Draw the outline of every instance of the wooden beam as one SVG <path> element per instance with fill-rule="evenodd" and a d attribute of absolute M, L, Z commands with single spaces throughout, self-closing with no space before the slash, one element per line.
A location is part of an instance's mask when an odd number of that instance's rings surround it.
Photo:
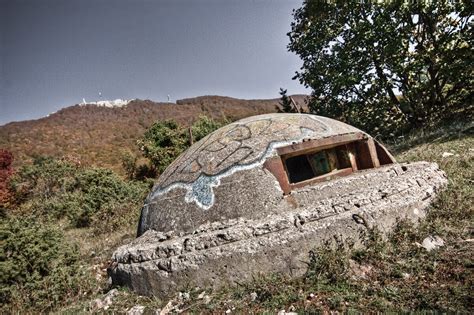
<path fill-rule="evenodd" d="M 301 112 L 299 108 L 291 96 L 289 96 L 289 98 L 291 101 L 293 105 L 297 111 L 298 113 L 302 113 Z"/>
<path fill-rule="evenodd" d="M 380 167 L 380 163 L 378 158 L 376 149 L 375 144 L 373 138 L 369 138 L 367 141 L 368 148 L 369 150 L 371 160 L 374 168 Z"/>
<path fill-rule="evenodd" d="M 317 149 L 318 151 L 321 150 L 359 140 L 366 139 L 367 135 L 361 132 L 332 136 L 324 138 L 304 141 L 303 142 L 279 148 L 277 148 L 277 153 L 280 155 L 288 155 L 288 157 L 296 155 L 304 154 L 311 151 Z"/>
<path fill-rule="evenodd" d="M 283 194 L 286 195 L 290 193 L 291 192 L 291 188 L 289 182 L 289 180 L 282 161 L 279 157 L 272 157 L 274 158 L 267 159 L 264 164 L 263 166 L 274 175 L 280 185 L 281 189 L 283 190 Z"/>
<path fill-rule="evenodd" d="M 336 170 L 332 172 L 313 178 L 304 181 L 291 184 L 290 185 L 291 189 L 299 188 L 316 183 L 328 181 L 337 177 L 341 177 L 346 176 L 352 173 L 353 172 L 352 168 L 345 168 L 347 169 Z"/>
<path fill-rule="evenodd" d="M 354 143 L 350 143 L 346 145 L 347 149 L 348 149 L 349 157 L 351 165 L 353 171 L 357 171 L 358 169 L 356 155 L 356 150 L 355 145 Z"/>

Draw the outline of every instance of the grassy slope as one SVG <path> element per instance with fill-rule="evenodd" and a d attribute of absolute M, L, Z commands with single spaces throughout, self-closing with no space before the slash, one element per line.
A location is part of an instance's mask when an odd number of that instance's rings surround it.
<path fill-rule="evenodd" d="M 423 160 L 437 162 L 449 177 L 449 186 L 430 210 L 426 220 L 416 228 L 403 223 L 387 241 L 382 241 L 375 231 L 368 239 L 367 249 L 361 250 L 346 249 L 317 251 L 317 259 L 312 260 L 306 277 L 297 279 L 282 278 L 278 275 L 266 277 L 256 277 L 254 282 L 243 286 L 213 292 L 191 291 L 191 298 L 185 301 L 178 298 L 170 302 L 152 298 L 136 296 L 125 289 L 120 289 L 120 294 L 108 311 L 123 312 L 137 304 L 146 306 L 149 311 L 164 307 L 167 303 L 174 308 L 191 312 L 222 313 L 229 309 L 233 312 L 248 313 L 274 313 L 280 310 L 303 312 L 313 312 L 335 310 L 343 311 L 356 310 L 364 312 L 414 310 L 470 312 L 474 306 L 472 294 L 473 280 L 473 220 L 474 136 L 454 132 L 448 135 L 438 134 L 415 136 L 391 147 L 399 162 Z M 90 303 L 93 297 L 102 296 L 108 289 L 102 268 L 118 244 L 128 242 L 134 236 L 134 226 L 129 226 L 105 239 L 96 239 L 85 230 L 69 231 L 69 238 L 81 241 L 87 263 L 94 265 L 93 271 L 102 277 L 97 284 L 97 288 L 91 291 L 68 311 L 91 311 Z M 445 240 L 445 246 L 429 253 L 416 245 L 429 235 L 438 235 Z M 443 157 L 443 152 L 453 152 L 453 156 Z"/>

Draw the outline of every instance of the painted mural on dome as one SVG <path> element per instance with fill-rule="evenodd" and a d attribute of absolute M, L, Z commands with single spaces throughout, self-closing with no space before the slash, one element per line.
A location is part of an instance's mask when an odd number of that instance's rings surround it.
<path fill-rule="evenodd" d="M 210 208 L 214 202 L 213 187 L 220 185 L 220 179 L 241 170 L 250 169 L 263 164 L 276 148 L 288 145 L 306 138 L 321 138 L 331 134 L 332 128 L 323 120 L 311 115 L 299 114 L 268 114 L 241 120 L 218 129 L 192 146 L 171 164 L 160 177 L 156 186 L 149 198 L 151 200 L 158 195 L 166 193 L 175 188 L 183 188 L 187 190 L 185 201 L 190 202 L 195 202 L 204 209 Z"/>

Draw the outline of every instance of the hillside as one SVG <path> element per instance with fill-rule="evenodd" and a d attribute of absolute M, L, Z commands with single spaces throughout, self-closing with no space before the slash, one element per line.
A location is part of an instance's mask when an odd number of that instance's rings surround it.
<path fill-rule="evenodd" d="M 122 107 L 108 107 L 92 105 L 77 105 L 65 108 L 55 113 L 41 119 L 10 123 L 0 127 L 0 147 L 11 151 L 15 157 L 15 166 L 19 166 L 36 155 L 45 155 L 57 157 L 68 156 L 78 159 L 82 163 L 112 168 L 117 171 L 121 170 L 120 164 L 121 152 L 128 150 L 136 152 L 136 141 L 151 124 L 157 120 L 174 119 L 183 124 L 187 125 L 193 122 L 200 115 L 206 115 L 218 119 L 225 118 L 233 120 L 253 115 L 273 112 L 280 99 L 254 100 L 245 100 L 219 96 L 203 96 L 194 98 L 179 100 L 175 104 L 169 103 L 158 103 L 148 100 L 135 100 Z M 294 101 L 303 106 L 306 95 L 294 95 Z"/>

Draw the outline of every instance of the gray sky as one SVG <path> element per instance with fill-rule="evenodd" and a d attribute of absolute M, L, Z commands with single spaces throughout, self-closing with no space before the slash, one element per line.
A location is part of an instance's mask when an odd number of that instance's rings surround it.
<path fill-rule="evenodd" d="M 199 0 L 134 0 L 0 0 L 0 57 L 0 124 L 15 121 L 42 117 L 61 108 L 82 102 L 82 97 L 89 101 L 121 98 L 126 99 L 136 98 L 163 101 L 171 94 L 171 100 L 202 95 L 221 95 L 247 99 L 262 98 L 276 98 L 280 87 L 287 88 L 290 94 L 309 93 L 296 81 L 291 79 L 302 63 L 297 56 L 287 51 L 287 33 L 290 29 L 292 9 L 300 6 L 302 1 L 278 0 L 259 1 Z"/>

